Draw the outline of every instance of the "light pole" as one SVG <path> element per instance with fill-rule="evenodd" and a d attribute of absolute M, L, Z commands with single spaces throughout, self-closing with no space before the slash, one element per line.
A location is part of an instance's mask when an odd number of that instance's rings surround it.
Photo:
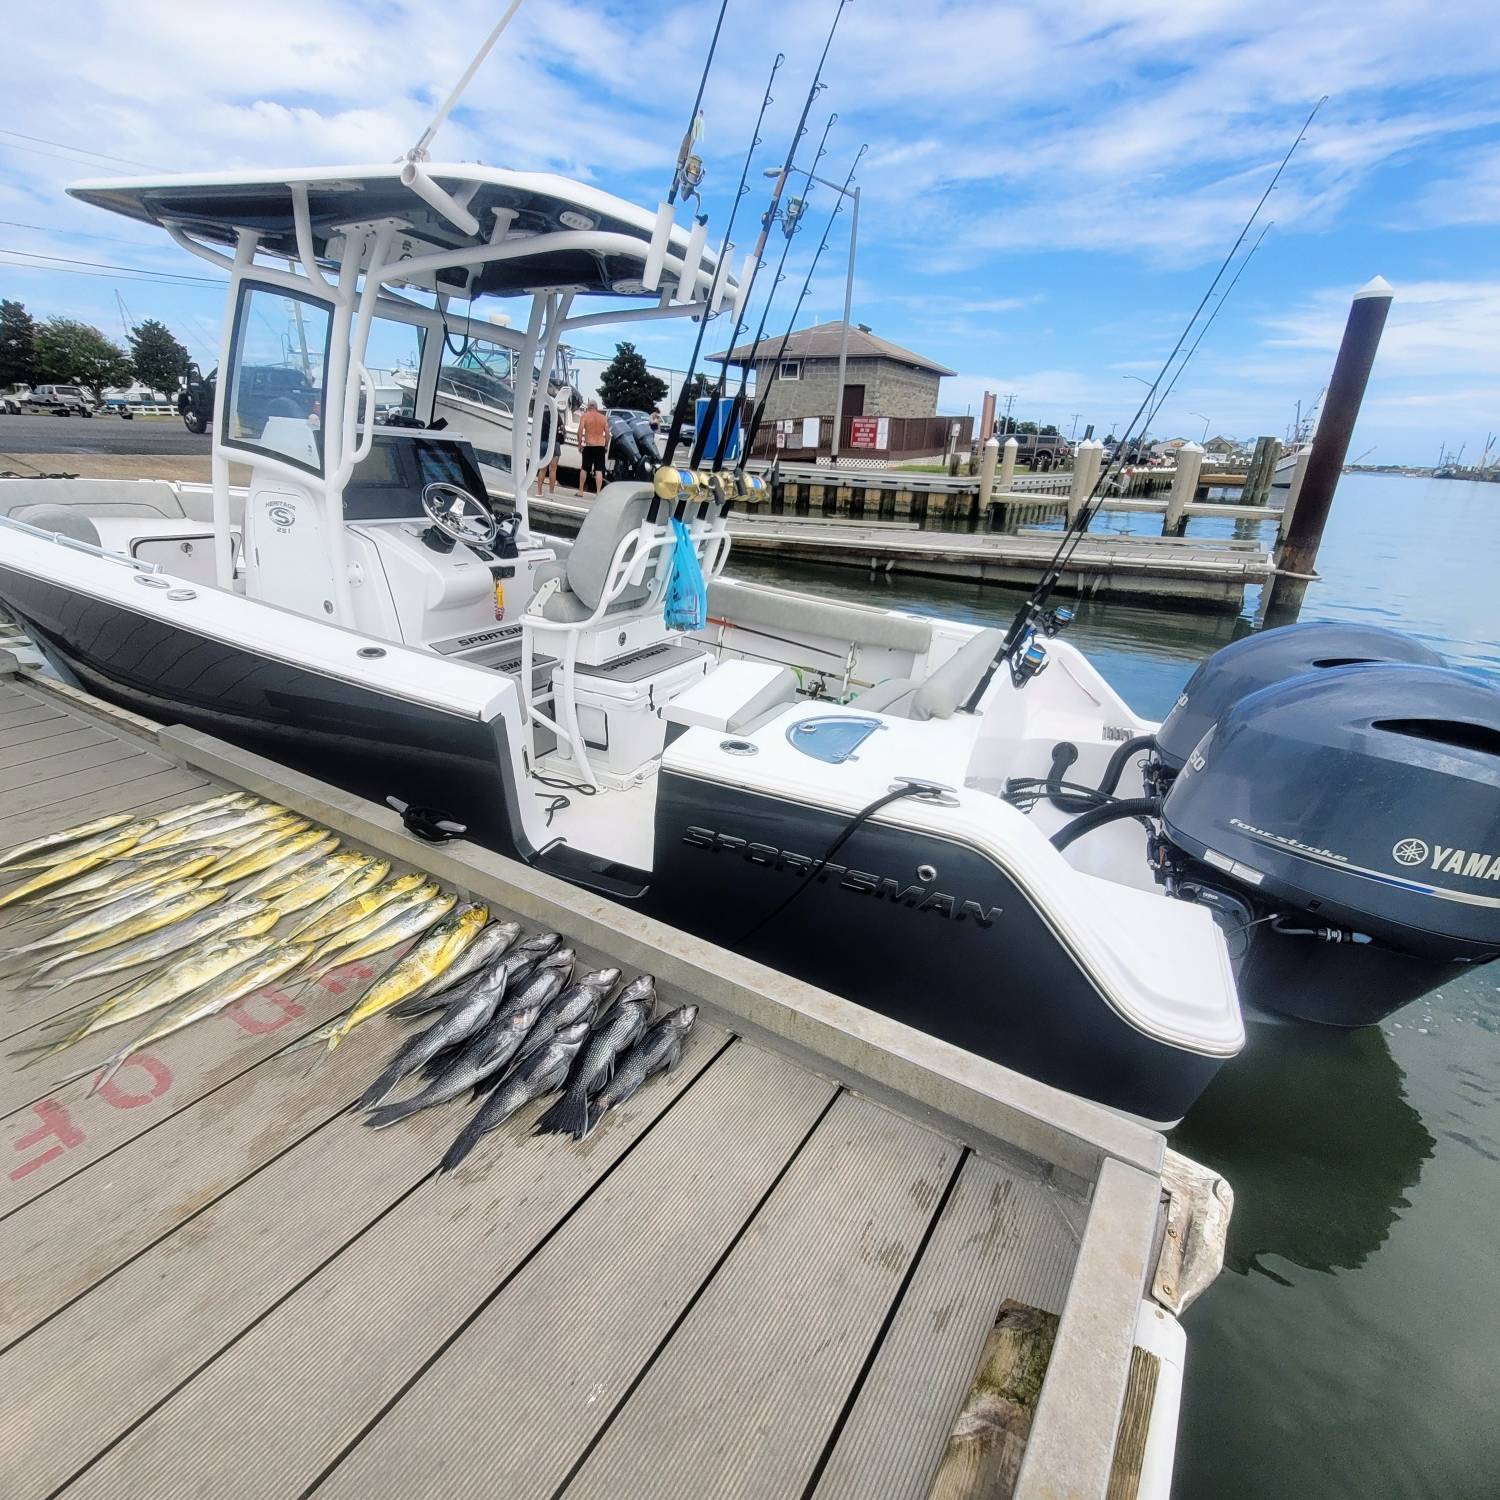
<path fill-rule="evenodd" d="M 1204 414 L 1196 412 L 1191 412 L 1188 414 L 1197 417 L 1201 417 L 1204 422 L 1204 428 L 1203 435 L 1201 442 L 1206 445 L 1210 423 L 1210 418 Z"/>
<path fill-rule="evenodd" d="M 1138 453 L 1143 455 L 1149 438 L 1149 433 L 1143 430 L 1136 440 Z M 1127 374 L 1122 376 L 1123 379 L 1132 380 L 1147 386 L 1148 390 L 1153 389 L 1153 382 L 1149 381 L 1142 377 Z"/>
<path fill-rule="evenodd" d="M 1081 419 L 1082 413 L 1076 413 L 1072 415 L 1072 428 L 1070 434 L 1070 443 L 1076 439 L 1077 422 Z"/>
<path fill-rule="evenodd" d="M 849 188 L 808 173 L 808 182 L 822 185 L 845 197 L 852 198 L 852 207 L 843 316 L 841 331 L 835 415 L 834 416 L 830 459 L 836 463 L 839 455 L 854 274 L 860 198 L 860 186 Z M 767 168 L 763 174 L 770 179 L 778 176 L 784 168 Z"/>

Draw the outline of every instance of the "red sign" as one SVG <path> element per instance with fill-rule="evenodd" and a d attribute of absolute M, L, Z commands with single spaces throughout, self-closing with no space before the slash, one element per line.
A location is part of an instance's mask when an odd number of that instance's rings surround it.
<path fill-rule="evenodd" d="M 850 447 L 855 448 L 876 449 L 879 445 L 879 419 L 874 417 L 851 417 L 851 426 Z"/>

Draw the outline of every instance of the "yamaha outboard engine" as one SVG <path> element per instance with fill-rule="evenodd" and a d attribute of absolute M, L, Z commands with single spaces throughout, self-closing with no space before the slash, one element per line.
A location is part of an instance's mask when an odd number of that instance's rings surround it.
<path fill-rule="evenodd" d="M 1475 677 L 1441 667 L 1410 664 L 1317 667 L 1240 699 L 1190 751 L 1160 810 L 1167 843 L 1155 853 L 1171 893 L 1209 906 L 1225 932 L 1244 1001 L 1305 1019 L 1343 1026 L 1374 1022 L 1468 967 L 1500 957 L 1500 694 Z"/>
<path fill-rule="evenodd" d="M 613 479 L 650 480 L 662 462 L 656 441 L 656 436 L 646 415 L 628 410 L 611 410 L 608 418 L 611 438 L 610 451 Z"/>
<path fill-rule="evenodd" d="M 1361 624 L 1306 622 L 1258 633 L 1226 646 L 1207 658 L 1197 669 L 1156 735 L 1158 757 L 1167 773 L 1179 772 L 1200 739 L 1228 710 L 1250 694 L 1310 671 L 1320 671 L 1364 663 L 1415 663 L 1443 666 L 1443 657 L 1417 641 L 1389 629 Z"/>

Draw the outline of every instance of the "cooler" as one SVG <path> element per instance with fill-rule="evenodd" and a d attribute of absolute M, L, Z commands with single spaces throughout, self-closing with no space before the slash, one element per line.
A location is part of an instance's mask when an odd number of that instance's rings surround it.
<path fill-rule="evenodd" d="M 675 696 L 702 680 L 714 666 L 712 654 L 695 645 L 670 643 L 656 646 L 603 667 L 576 665 L 574 681 L 578 723 L 595 773 L 602 784 L 622 787 L 653 773 L 664 747 L 666 727 L 664 711 Z M 560 741 L 555 751 L 544 759 L 543 768 L 576 775 L 569 748 Z M 554 672 L 552 682 L 555 703 L 560 686 L 559 673 Z"/>

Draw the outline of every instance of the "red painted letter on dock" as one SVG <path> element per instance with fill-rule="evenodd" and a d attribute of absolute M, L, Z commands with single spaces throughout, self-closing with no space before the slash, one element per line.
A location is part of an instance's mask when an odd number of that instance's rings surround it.
<path fill-rule="evenodd" d="M 9 1172 L 10 1180 L 16 1181 L 52 1161 L 64 1151 L 83 1143 L 86 1135 L 73 1124 L 65 1108 L 50 1098 L 33 1104 L 33 1112 L 43 1121 L 36 1129 L 16 1140 L 13 1147 L 17 1151 L 26 1151 L 49 1137 L 55 1137 L 58 1143 Z"/>
<path fill-rule="evenodd" d="M 226 1012 L 244 1031 L 253 1035 L 259 1035 L 273 1032 L 305 1014 L 305 1008 L 280 990 L 262 990 L 258 996 L 248 997 L 227 1007 Z M 257 1017 L 249 1013 L 247 1008 L 251 1000 L 262 998 L 268 1001 L 282 1013 L 276 1018 Z"/>
<path fill-rule="evenodd" d="M 113 1079 L 98 1090 L 100 1096 L 116 1109 L 131 1109 L 148 1103 L 162 1096 L 173 1085 L 173 1075 L 164 1063 L 147 1053 L 139 1053 L 132 1056 L 121 1068 L 138 1067 L 144 1069 L 151 1079 L 150 1090 L 144 1093 L 128 1093 Z"/>

